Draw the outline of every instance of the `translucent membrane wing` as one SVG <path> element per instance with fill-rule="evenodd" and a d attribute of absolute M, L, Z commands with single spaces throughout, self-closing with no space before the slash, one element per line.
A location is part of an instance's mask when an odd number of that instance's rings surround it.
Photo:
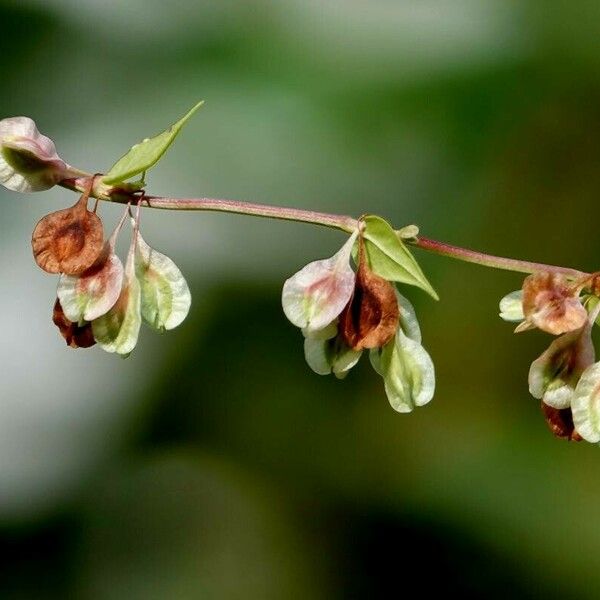
<path fill-rule="evenodd" d="M 396 337 L 381 349 L 371 350 L 371 362 L 375 370 L 383 377 L 386 394 L 391 405 L 398 412 L 411 412 L 415 407 L 427 404 L 433 397 L 435 389 L 435 375 L 433 362 L 421 344 L 406 336 L 399 327 Z"/>
<path fill-rule="evenodd" d="M 191 304 L 191 294 L 186 281 L 181 272 L 171 259 L 150 247 L 138 233 L 135 257 L 135 272 L 141 287 L 141 311 L 143 320 L 151 327 L 159 331 L 171 330 L 179 325 L 187 317 Z"/>
<path fill-rule="evenodd" d="M 302 329 L 302 332 L 305 338 L 311 338 L 317 340 L 328 340 L 337 336 L 338 330 L 338 326 L 337 319 L 323 329 L 317 330 L 312 331 L 308 329 Z"/>
<path fill-rule="evenodd" d="M 38 132 L 35 122 L 25 116 L 5 119 L 0 121 L 0 184 L 11 190 L 21 192 L 33 192 L 49 189 L 66 176 L 67 166 L 57 154 L 54 144 L 50 139 Z"/>
<path fill-rule="evenodd" d="M 366 250 L 370 265 L 374 272 L 386 280 L 409 284 L 419 287 L 438 300 L 437 294 L 423 273 L 419 265 L 403 242 L 386 221 L 377 216 L 369 215 L 363 218 L 364 228 L 363 234 L 366 241 Z"/>
<path fill-rule="evenodd" d="M 162 133 L 152 138 L 148 138 L 135 145 L 120 159 L 115 164 L 103 178 L 105 184 L 117 184 L 125 181 L 148 170 L 158 162 L 171 145 L 183 127 L 198 109 L 202 106 L 203 102 L 198 102 L 185 116 Z"/>
<path fill-rule="evenodd" d="M 499 304 L 500 316 L 503 320 L 510 322 L 519 322 L 524 320 L 523 306 L 522 301 L 523 294 L 522 290 L 517 290 L 508 294 L 502 298 Z"/>
<path fill-rule="evenodd" d="M 362 351 L 358 351 L 343 345 L 337 349 L 332 365 L 332 371 L 336 378 L 340 379 L 344 379 L 348 373 L 358 362 L 362 355 Z"/>
<path fill-rule="evenodd" d="M 282 294 L 282 304 L 285 315 L 295 325 L 309 331 L 316 331 L 324 328 L 337 318 L 351 298 L 355 281 L 355 275 L 350 263 L 351 253 L 357 233 L 355 232 L 338 252 L 330 258 L 311 262 L 284 283 Z"/>
<path fill-rule="evenodd" d="M 121 291 L 118 299 L 114 306 L 106 313 L 92 322 L 92 330 L 96 341 L 105 351 L 126 356 L 130 354 L 136 346 L 142 321 L 141 314 L 141 296 L 140 285 L 132 273 L 126 273 Z"/>
<path fill-rule="evenodd" d="M 362 352 L 353 350 L 340 340 L 336 338 L 327 339 L 307 337 L 304 342 L 305 359 L 310 368 L 316 373 L 320 375 L 327 375 L 332 373 L 339 379 L 343 379 L 352 367 L 356 365 L 361 356 Z"/>
<path fill-rule="evenodd" d="M 581 375 L 595 360 L 595 353 L 591 337 L 591 323 L 589 323 L 580 330 L 568 333 L 556 338 L 542 355 L 532 363 L 529 373 L 529 391 L 536 399 L 542 399 L 545 404 L 557 409 L 569 408 L 576 387 Z"/>
<path fill-rule="evenodd" d="M 594 443 L 600 442 L 600 362 L 592 365 L 585 370 L 576 388 L 571 403 L 571 407 L 575 429 L 586 441 Z"/>
<path fill-rule="evenodd" d="M 420 327 L 417 318 L 415 310 L 411 302 L 396 290 L 396 296 L 399 307 L 399 324 L 402 330 L 407 337 L 419 343 L 422 341 L 422 337 Z"/>
<path fill-rule="evenodd" d="M 120 260 L 110 249 L 107 245 L 105 258 L 79 276 L 62 275 L 59 281 L 57 293 L 64 312 L 68 319 L 74 322 L 92 321 L 105 314 L 112 308 L 119 298 L 123 282 L 123 266 Z"/>
<path fill-rule="evenodd" d="M 311 338 L 307 337 L 304 341 L 304 351 L 305 359 L 309 367 L 318 375 L 329 375 L 332 371 L 331 357 L 329 340 Z"/>

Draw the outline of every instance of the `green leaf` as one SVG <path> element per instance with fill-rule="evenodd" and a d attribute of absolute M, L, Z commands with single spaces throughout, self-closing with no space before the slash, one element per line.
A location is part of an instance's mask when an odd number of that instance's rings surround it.
<path fill-rule="evenodd" d="M 392 227 L 383 219 L 374 215 L 368 215 L 362 218 L 365 227 L 363 235 L 366 242 L 365 247 L 371 268 L 378 275 L 389 281 L 393 281 L 416 286 L 424 290 L 435 299 L 439 299 L 437 294 L 426 278 L 418 264 L 406 246 L 396 234 Z"/>
<path fill-rule="evenodd" d="M 148 138 L 135 145 L 121 158 L 115 164 L 103 178 L 103 182 L 110 185 L 121 183 L 148 170 L 156 164 L 168 149 L 186 123 L 205 102 L 201 101 L 192 108 L 185 116 L 163 132 L 152 138 Z"/>

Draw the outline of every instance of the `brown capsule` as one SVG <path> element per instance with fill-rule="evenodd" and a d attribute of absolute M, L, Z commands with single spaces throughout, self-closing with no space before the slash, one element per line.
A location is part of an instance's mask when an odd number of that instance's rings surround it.
<path fill-rule="evenodd" d="M 558 438 L 573 441 L 581 441 L 582 438 L 575 429 L 573 422 L 572 413 L 570 408 L 558 409 L 552 407 L 542 402 L 541 405 L 547 424 L 553 434 Z"/>
<path fill-rule="evenodd" d="M 40 220 L 34 230 L 32 237 L 32 245 L 34 257 L 38 265 L 44 270 L 50 273 L 62 273 L 70 275 L 76 275 L 80 274 L 93 265 L 99 257 L 103 249 L 104 241 L 102 222 L 96 214 L 87 210 L 89 192 L 83 194 L 77 203 L 72 207 L 49 214 Z"/>
<path fill-rule="evenodd" d="M 359 243 L 359 263 L 353 296 L 340 315 L 339 320 L 339 330 L 342 338 L 348 346 L 356 350 L 382 347 L 395 335 L 399 319 L 399 307 L 394 288 L 388 281 L 372 272 L 367 263 L 364 248 L 364 241 L 361 236 Z"/>
<path fill-rule="evenodd" d="M 76 323 L 69 321 L 64 314 L 60 301 L 57 299 L 54 306 L 52 319 L 54 323 L 58 328 L 62 336 L 65 340 L 68 346 L 72 348 L 88 348 L 96 344 L 93 334 L 91 323 L 86 323 L 82 326 Z"/>

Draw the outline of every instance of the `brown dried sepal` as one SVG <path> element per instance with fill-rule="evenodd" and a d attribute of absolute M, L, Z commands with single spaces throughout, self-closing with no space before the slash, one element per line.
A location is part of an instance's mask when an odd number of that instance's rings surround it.
<path fill-rule="evenodd" d="M 58 299 L 57 298 L 53 311 L 53 322 L 58 328 L 62 336 L 65 340 L 68 346 L 72 348 L 88 348 L 94 345 L 96 342 L 93 335 L 91 323 L 86 323 L 82 326 L 68 320 L 65 315 Z"/>
<path fill-rule="evenodd" d="M 542 401 L 541 405 L 547 424 L 552 433 L 558 438 L 573 441 L 581 441 L 582 437 L 576 432 L 573 422 L 572 414 L 570 408 L 558 409 L 551 407 Z"/>
<path fill-rule="evenodd" d="M 359 244 L 359 263 L 353 296 L 340 315 L 339 320 L 339 329 L 341 337 L 348 346 L 355 350 L 359 350 L 382 347 L 395 335 L 399 319 L 399 307 L 394 288 L 389 282 L 371 271 L 367 263 L 364 248 L 364 241 L 361 236 Z"/>
<path fill-rule="evenodd" d="M 523 284 L 523 309 L 525 320 L 515 331 L 522 331 L 532 327 L 536 327 L 554 335 L 558 335 L 581 328 L 587 320 L 587 313 L 579 298 L 580 287 L 575 284 L 570 285 L 566 277 L 558 273 L 546 272 L 538 272 L 527 277 Z"/>
<path fill-rule="evenodd" d="M 96 214 L 87 210 L 87 197 L 85 193 L 73 207 L 52 213 L 41 219 L 35 227 L 32 237 L 33 254 L 38 265 L 45 271 L 52 273 L 62 273 L 70 275 L 79 275 L 94 264 L 101 254 L 104 245 L 103 240 L 104 236 L 102 222 Z"/>

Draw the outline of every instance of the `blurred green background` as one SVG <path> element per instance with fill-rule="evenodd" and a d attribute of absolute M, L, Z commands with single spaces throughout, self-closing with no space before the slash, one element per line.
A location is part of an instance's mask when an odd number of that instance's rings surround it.
<path fill-rule="evenodd" d="M 442 593 L 468 598 L 598 598 L 600 594 L 600 455 L 594 446 L 555 441 L 527 389 L 528 366 L 550 342 L 539 331 L 516 337 L 497 316 L 497 299 L 520 286 L 520 277 L 417 253 L 442 299 L 439 304 L 410 289 L 439 378 L 435 401 L 410 415 L 396 414 L 387 403 L 380 380 L 365 360 L 342 382 L 314 375 L 303 362 L 301 334 L 285 320 L 279 305 L 282 281 L 306 263 L 332 254 L 344 240 L 339 233 L 306 225 L 215 214 L 144 213 L 143 232 L 148 242 L 175 259 L 188 278 L 195 299 L 190 317 L 181 327 L 163 338 L 144 331 L 137 351 L 126 362 L 97 350 L 82 352 L 67 349 L 50 319 L 57 280 L 38 271 L 31 257 L 29 235 L 39 217 L 76 199 L 61 189 L 26 197 L 1 190 L 0 501 L 1 599 L 361 599 L 403 594 L 410 583 L 423 594 Z M 0 3 L 0 116 L 31 115 L 67 161 L 92 172 L 106 170 L 131 144 L 164 128 L 201 97 L 207 102 L 148 181 L 153 194 L 236 198 L 349 214 L 379 213 L 398 226 L 416 222 L 424 235 L 494 253 L 594 270 L 598 268 L 597 211 L 600 176 L 600 6 L 599 2 L 318 0 L 24 0 Z M 118 219 L 120 208 L 101 206 L 107 229 Z"/>

